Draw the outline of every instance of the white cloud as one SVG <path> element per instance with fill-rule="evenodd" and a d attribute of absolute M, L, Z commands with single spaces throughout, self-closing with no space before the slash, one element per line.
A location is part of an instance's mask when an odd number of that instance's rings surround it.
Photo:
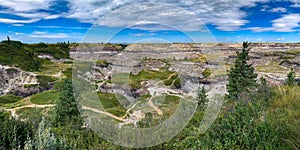
<path fill-rule="evenodd" d="M 14 15 L 20 16 L 26 18 L 34 18 L 49 19 L 55 19 L 61 16 L 59 15 L 51 15 L 48 13 L 42 13 L 39 12 L 35 13 L 17 13 Z"/>
<path fill-rule="evenodd" d="M 189 16 L 193 15 L 197 18 L 203 22 L 215 25 L 218 29 L 228 31 L 238 30 L 242 26 L 249 22 L 244 18 L 248 15 L 243 11 L 239 8 L 246 7 L 252 7 L 256 6 L 256 2 L 267 2 L 270 0 L 224 0 L 220 1 L 210 0 L 190 0 L 186 1 L 182 0 L 151 0 L 147 1 L 141 0 L 113 0 L 109 1 L 101 0 L 68 0 L 70 4 L 70 11 L 67 17 L 79 19 L 81 21 L 85 22 L 94 23 L 100 20 L 110 13 L 110 12 L 115 10 L 115 17 L 113 20 L 118 20 L 118 22 L 109 21 L 107 18 L 104 24 L 113 26 L 120 25 L 133 25 L 133 19 L 135 19 L 135 22 L 140 21 L 154 21 L 156 22 L 162 20 L 162 23 L 175 26 L 178 26 L 179 23 L 184 24 L 190 31 L 191 29 L 195 30 L 196 26 L 198 26 L 197 21 L 199 20 L 192 20 Z M 139 8 L 135 7 L 133 10 L 127 9 L 123 9 L 127 11 L 116 10 L 125 5 L 132 4 L 136 4 L 140 2 L 152 2 L 156 5 L 152 8 L 146 6 L 142 6 Z M 161 3 L 167 3 L 172 5 L 178 7 L 185 9 L 185 11 L 181 10 L 179 11 L 173 11 L 166 7 L 162 7 Z M 178 17 L 178 20 L 169 18 Z M 160 18 L 160 20 L 154 19 L 155 17 Z M 121 15 L 119 18 L 116 14 Z M 190 14 L 186 13 L 190 11 Z M 135 15 L 135 18 L 131 17 Z M 146 16 L 148 20 L 145 19 Z M 179 10 L 179 8 L 175 9 Z M 183 17 L 185 20 L 183 21 Z"/>
<path fill-rule="evenodd" d="M 274 8 L 269 11 L 272 12 L 280 12 L 284 13 L 287 12 L 287 9 L 282 7 L 276 7 L 278 8 Z"/>
<path fill-rule="evenodd" d="M 24 35 L 26 33 L 16 32 L 15 31 L 15 35 Z"/>
<path fill-rule="evenodd" d="M 113 12 L 107 16 L 103 17 L 97 24 L 106 26 L 115 27 L 120 27 L 135 26 L 131 28 L 153 30 L 174 30 L 174 28 L 179 30 L 190 31 L 199 30 L 202 28 L 203 24 L 194 14 L 181 8 L 175 7 L 171 5 L 166 4 L 162 4 L 144 3 L 145 4 L 130 5 L 117 10 Z"/>
<path fill-rule="evenodd" d="M 36 11 L 41 9 L 45 9 L 49 8 L 50 4 L 51 4 L 51 0 L 1 0 L 1 1 L 0 5 L 8 8 L 16 12 L 25 12 Z"/>
<path fill-rule="evenodd" d="M 131 33 L 128 35 L 138 37 L 149 36 L 153 36 L 157 34 L 155 33 L 133 33 L 135 34 Z"/>
<path fill-rule="evenodd" d="M 247 13 L 240 8 L 247 7 L 255 7 L 257 2 L 265 3 L 271 0 L 222 0 L 218 1 L 214 0 L 108 0 L 67 0 L 69 3 L 69 12 L 61 14 L 51 14 L 41 10 L 49 10 L 53 2 L 60 0 L 1 0 L 0 6 L 6 8 L 0 11 L 2 13 L 12 14 L 25 18 L 18 20 L 16 19 L 0 18 L 0 22 L 15 25 L 32 23 L 44 19 L 53 19 L 61 17 L 78 19 L 80 22 L 95 23 L 112 27 L 125 27 L 144 23 L 155 23 L 173 26 L 173 27 L 188 31 L 201 30 L 201 26 L 204 24 L 213 24 L 218 30 L 229 31 L 243 30 L 240 28 L 250 22 L 246 19 Z M 299 26 L 299 14 L 289 14 L 272 21 L 272 27 L 257 27 L 247 28 L 255 32 L 273 31 L 282 32 L 290 32 Z M 263 5 L 262 11 L 277 12 L 283 13 L 287 12 L 287 9 L 283 7 L 271 8 L 267 5 Z M 288 0 L 294 4 L 290 7 L 300 7 L 300 0 Z M 143 29 L 148 29 L 149 27 L 143 25 Z M 143 2 L 151 2 L 155 5 L 148 4 Z M 160 28 L 157 26 L 153 26 L 151 28 Z"/>
<path fill-rule="evenodd" d="M 4 9 L 0 11 L 2 13 L 15 15 L 24 18 L 22 19 L 15 19 L 1 18 L 1 22 L 4 23 L 10 24 L 15 23 L 21 23 L 26 24 L 36 22 L 42 19 L 54 19 L 59 17 L 62 15 L 52 15 L 49 13 L 44 12 L 40 12 L 40 10 L 49 10 L 49 9 L 52 4 L 53 0 L 1 0 L 0 6 L 4 7 Z"/>
<path fill-rule="evenodd" d="M 282 32 L 291 32 L 295 31 L 294 29 L 300 26 L 299 24 L 300 22 L 300 14 L 291 14 L 287 15 L 282 16 L 284 17 L 271 21 L 273 22 L 273 25 L 272 25 L 275 31 Z"/>
<path fill-rule="evenodd" d="M 263 5 L 261 10 L 259 11 L 266 11 L 271 7 L 267 5 Z"/>
<path fill-rule="evenodd" d="M 19 26 L 24 26 L 24 24 L 12 24 L 12 26 L 16 26 L 21 27 Z"/>
<path fill-rule="evenodd" d="M 4 18 L 0 18 L 0 22 L 2 23 L 13 24 L 22 24 L 31 23 L 39 21 L 39 19 L 35 19 L 25 20 L 20 20 L 10 19 Z"/>
<path fill-rule="evenodd" d="M 70 27 L 62 26 L 31 26 L 34 27 L 38 28 L 51 29 L 63 29 L 78 30 L 86 30 L 90 28 L 84 27 L 76 26 L 78 27 L 74 26 Z"/>
<path fill-rule="evenodd" d="M 295 4 L 291 5 L 291 7 L 298 8 L 300 8 L 300 0 L 289 0 L 293 3 Z"/>
<path fill-rule="evenodd" d="M 52 39 L 64 39 L 69 37 L 68 34 L 64 33 L 50 33 L 46 32 L 34 31 L 33 33 L 29 35 L 29 37 L 33 38 L 37 38 Z"/>
<path fill-rule="evenodd" d="M 285 40 L 285 38 L 278 38 L 275 40 L 280 41 Z"/>
<path fill-rule="evenodd" d="M 255 32 L 275 31 L 276 32 L 292 32 L 296 31 L 295 27 L 296 28 L 300 27 L 300 14 L 287 14 L 289 15 L 285 15 L 278 19 L 271 21 L 272 23 L 272 27 L 253 27 L 247 29 L 254 31 Z"/>

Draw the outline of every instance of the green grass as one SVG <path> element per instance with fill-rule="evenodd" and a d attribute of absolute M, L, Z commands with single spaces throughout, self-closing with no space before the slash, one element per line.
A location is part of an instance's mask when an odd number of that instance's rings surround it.
<path fill-rule="evenodd" d="M 272 62 L 268 64 L 263 66 L 259 66 L 255 67 L 256 71 L 260 72 L 271 73 L 286 73 L 290 70 L 289 69 L 283 68 L 283 67 L 279 65 L 280 64 L 276 62 Z"/>
<path fill-rule="evenodd" d="M 215 60 L 219 59 L 220 55 L 218 54 L 205 54 L 206 58 L 206 60 Z"/>
<path fill-rule="evenodd" d="M 178 80 L 177 79 L 181 80 L 179 79 L 178 74 L 176 74 L 172 76 L 169 80 L 165 80 L 164 83 L 166 86 L 171 86 L 173 84 L 174 80 Z"/>
<path fill-rule="evenodd" d="M 223 69 L 214 69 L 212 70 L 211 71 L 211 76 L 209 77 L 215 77 L 226 76 L 228 74 L 227 70 Z"/>
<path fill-rule="evenodd" d="M 72 68 L 67 68 L 66 70 L 62 71 L 63 75 L 67 78 L 72 79 Z"/>
<path fill-rule="evenodd" d="M 289 148 L 294 149 L 299 149 L 300 147 L 300 110 L 300 88 L 299 86 L 297 87 L 281 87 L 276 90 L 276 96 L 274 100 L 271 104 L 269 109 L 268 120 L 272 125 L 276 127 L 277 130 L 279 130 L 282 139 Z"/>
<path fill-rule="evenodd" d="M 46 107 L 48 108 L 22 108 L 17 110 L 16 113 L 18 115 L 20 119 L 25 119 L 31 122 L 38 123 L 39 123 L 42 117 L 44 117 L 48 120 L 50 120 L 51 117 L 52 119 L 55 112 L 55 109 L 51 107 Z"/>
<path fill-rule="evenodd" d="M 105 109 L 109 108 L 116 107 L 120 104 L 119 103 L 117 99 L 114 94 L 106 93 L 98 93 L 98 96 L 102 104 Z"/>
<path fill-rule="evenodd" d="M 110 108 L 106 109 L 106 111 L 116 116 L 121 117 L 125 115 L 126 114 L 126 110 L 122 107 L 113 107 L 115 108 Z"/>
<path fill-rule="evenodd" d="M 54 76 L 59 74 L 62 70 L 66 70 L 71 67 L 72 64 L 69 64 L 57 62 L 49 62 L 45 63 L 42 65 L 40 70 L 39 70 L 38 74 L 45 75 L 50 75 Z"/>
<path fill-rule="evenodd" d="M 166 95 L 165 99 L 163 103 L 164 104 L 168 104 L 172 103 L 179 104 L 180 99 L 181 98 L 176 96 L 170 95 Z"/>
<path fill-rule="evenodd" d="M 52 91 L 47 91 L 34 95 L 30 98 L 31 102 L 35 104 L 53 104 L 58 100 L 59 96 L 59 92 L 58 91 L 50 90 Z"/>
<path fill-rule="evenodd" d="M 160 71 L 148 70 L 144 70 L 139 73 L 140 74 L 135 75 L 131 75 L 124 73 L 113 74 L 112 81 L 114 83 L 119 84 L 123 84 L 127 83 L 132 86 L 131 87 L 135 88 L 139 88 L 141 87 L 141 83 L 142 81 L 153 80 L 164 80 L 174 73 L 175 72 L 167 71 Z M 173 80 L 168 81 L 168 80 L 164 83 L 168 85 L 171 84 Z M 177 79 L 176 75 L 175 74 L 173 78 Z"/>
<path fill-rule="evenodd" d="M 109 65 L 109 63 L 104 60 L 99 60 L 96 62 L 96 66 L 101 67 L 108 67 Z"/>
<path fill-rule="evenodd" d="M 141 87 L 141 83 L 142 81 L 153 80 L 164 80 L 168 79 L 169 76 L 173 74 L 174 74 L 174 72 L 166 70 L 164 71 L 145 70 L 141 71 L 138 75 L 131 75 L 130 77 L 129 84 L 134 88 L 139 88 Z"/>
<path fill-rule="evenodd" d="M 124 99 L 126 98 L 120 95 L 117 95 L 109 93 L 103 93 L 99 92 L 98 94 L 99 100 L 100 98 L 101 103 L 106 110 L 106 111 L 118 116 L 121 116 L 125 114 L 126 113 L 126 109 L 119 103 L 118 98 Z"/>
<path fill-rule="evenodd" d="M 286 55 L 294 55 L 295 56 L 300 54 L 300 50 L 289 50 L 291 51 L 283 52 L 279 51 L 271 52 L 267 52 L 263 54 L 266 56 L 279 56 L 284 57 Z"/>
<path fill-rule="evenodd" d="M 202 73 L 203 77 L 206 78 L 210 77 L 212 73 L 210 69 L 206 68 Z"/>
<path fill-rule="evenodd" d="M 199 56 L 200 57 L 191 59 L 188 61 L 199 63 L 203 63 L 207 62 L 207 58 L 206 55 L 202 54 L 199 54 Z"/>
<path fill-rule="evenodd" d="M 17 102 L 23 99 L 24 98 L 12 95 L 4 95 L 6 96 L 1 96 L 0 99 L 0 105 L 3 104 L 9 104 Z"/>
<path fill-rule="evenodd" d="M 19 101 L 13 103 L 1 104 L 0 103 L 0 107 L 2 107 L 8 109 L 19 107 L 27 105 L 31 104 L 30 103 L 26 98 L 24 99 L 23 99 Z"/>

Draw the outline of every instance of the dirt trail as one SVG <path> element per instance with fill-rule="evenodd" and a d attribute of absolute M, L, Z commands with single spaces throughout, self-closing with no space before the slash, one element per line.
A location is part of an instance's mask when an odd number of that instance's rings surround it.
<path fill-rule="evenodd" d="M 107 112 L 92 108 L 86 106 L 82 106 L 82 109 L 87 110 L 93 111 L 93 112 L 105 115 L 117 120 L 120 121 L 119 126 L 120 129 L 123 125 L 127 125 L 132 124 L 136 126 L 137 126 L 137 122 L 141 121 L 144 117 L 145 119 L 145 114 L 140 110 L 138 111 L 134 111 L 131 115 L 128 110 L 126 114 L 130 114 L 128 118 L 127 115 L 126 115 L 123 117 L 119 117 Z M 126 119 L 124 118 L 127 117 Z"/>
<path fill-rule="evenodd" d="M 123 124 L 129 124 L 134 123 L 134 124 L 143 118 L 144 118 L 144 113 L 143 113 L 140 111 L 134 111 L 133 115 L 128 112 L 133 108 L 136 106 L 134 105 L 129 109 L 123 117 L 119 117 L 105 111 L 103 111 L 89 107 L 85 106 L 82 106 L 82 109 L 87 110 L 88 110 L 101 114 L 108 116 L 119 121 L 123 122 Z M 24 108 L 41 108 L 52 107 L 56 106 L 53 104 L 41 105 L 33 104 L 29 104 L 29 105 L 22 106 L 14 108 L 8 109 L 3 109 L 6 111 L 10 111 L 12 116 L 12 117 L 17 118 L 19 117 L 16 113 L 17 110 Z M 163 115 L 163 113 L 153 102 L 151 97 L 148 102 L 149 105 L 156 111 L 158 115 Z M 177 73 L 173 73 L 166 79 L 160 82 L 163 82 L 171 79 Z M 128 115 L 129 113 L 129 118 L 128 119 Z M 159 84 L 158 82 L 157 84 Z"/>
<path fill-rule="evenodd" d="M 150 106 L 151 107 L 156 111 L 158 115 L 162 116 L 163 114 L 163 112 L 156 106 L 154 104 L 152 100 L 152 98 L 150 98 L 150 100 L 148 102 Z"/>
<path fill-rule="evenodd" d="M 124 122 L 126 119 L 119 117 L 107 112 L 96 109 L 90 107 L 84 106 L 82 106 L 82 109 L 87 110 L 88 110 L 101 114 L 111 117 L 119 121 L 120 121 Z"/>
<path fill-rule="evenodd" d="M 151 107 L 156 111 L 158 115 L 162 116 L 163 114 L 163 112 L 158 108 L 160 107 L 155 106 L 155 105 L 152 100 L 152 98 L 150 98 L 148 102 L 148 103 L 150 106 Z M 159 84 L 169 80 L 174 76 L 178 74 L 175 72 L 173 74 L 169 75 L 169 77 L 168 78 L 158 82 L 158 83 L 155 84 L 155 86 L 159 85 Z M 170 86 L 174 85 L 175 80 L 173 80 L 171 85 Z"/>
<path fill-rule="evenodd" d="M 18 118 L 18 115 L 16 113 L 17 110 L 24 108 L 44 108 L 48 107 L 52 107 L 56 106 L 52 104 L 44 105 L 30 104 L 28 105 L 22 106 L 14 108 L 8 109 L 3 109 L 6 111 L 10 111 L 12 116 L 12 117 L 17 118 Z"/>

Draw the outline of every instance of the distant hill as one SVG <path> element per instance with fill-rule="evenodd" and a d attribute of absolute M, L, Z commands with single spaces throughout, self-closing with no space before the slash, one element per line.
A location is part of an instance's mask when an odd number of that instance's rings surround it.
<path fill-rule="evenodd" d="M 6 41 L 8 40 L 0 42 L 0 64 L 18 67 L 26 71 L 38 71 L 42 64 L 42 63 L 46 61 L 37 57 L 42 54 L 49 55 L 56 59 L 64 59 L 69 58 L 69 45 L 65 43 L 51 44 L 40 43 L 36 44 L 25 44 L 19 41 Z"/>

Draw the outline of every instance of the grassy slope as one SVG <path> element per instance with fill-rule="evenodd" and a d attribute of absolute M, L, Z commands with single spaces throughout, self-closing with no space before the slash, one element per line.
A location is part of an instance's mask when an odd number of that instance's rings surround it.
<path fill-rule="evenodd" d="M 58 100 L 59 96 L 59 92 L 54 90 L 50 90 L 52 91 L 46 91 L 32 96 L 30 99 L 33 104 L 41 104 L 39 105 L 48 104 L 53 104 Z"/>
<path fill-rule="evenodd" d="M 26 50 L 22 47 L 24 46 L 16 46 L 0 43 L 0 64 L 12 66 L 15 66 L 27 71 L 34 71 L 38 70 L 41 65 L 43 61 L 44 60 L 38 59 L 40 58 L 35 57 L 33 52 L 29 50 Z"/>
<path fill-rule="evenodd" d="M 0 99 L 0 106 L 6 104 L 16 103 L 17 102 L 21 100 L 22 98 L 17 96 L 11 95 L 4 95 L 6 96 L 1 96 Z"/>
<path fill-rule="evenodd" d="M 19 67 L 20 68 L 26 71 L 36 71 L 40 70 L 43 64 L 48 62 L 46 61 L 48 60 L 39 59 L 37 56 L 41 54 L 45 54 L 53 56 L 56 59 L 69 58 L 69 45 L 67 44 L 42 44 L 44 43 L 36 44 L 24 44 L 18 41 L 14 41 L 10 44 L 7 43 L 7 41 L 2 41 L 0 44 L 0 64 Z"/>

